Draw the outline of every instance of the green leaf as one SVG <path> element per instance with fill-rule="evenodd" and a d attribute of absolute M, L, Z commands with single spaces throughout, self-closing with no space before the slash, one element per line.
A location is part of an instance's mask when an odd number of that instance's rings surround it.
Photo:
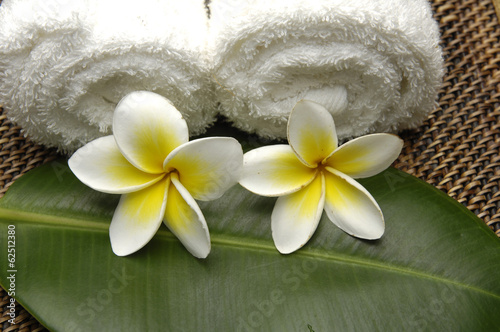
<path fill-rule="evenodd" d="M 259 197 L 236 186 L 217 201 L 200 204 L 211 230 L 212 252 L 206 260 L 199 260 L 191 256 L 163 225 L 151 242 L 137 253 L 127 257 L 117 257 L 111 251 L 107 229 L 119 197 L 95 192 L 81 184 L 68 169 L 64 161 L 57 161 L 30 172 L 15 183 L 0 202 L 1 265 L 0 284 L 9 292 L 15 288 L 15 298 L 46 326 L 55 331 L 328 331 L 448 330 L 452 331 L 497 330 L 500 307 L 500 241 L 480 220 L 458 203 L 422 181 L 394 169 L 361 181 L 379 203 L 386 218 L 386 233 L 379 241 L 363 241 L 349 236 L 338 229 L 324 216 L 313 238 L 304 248 L 290 255 L 280 255 L 274 247 L 270 234 L 270 216 L 275 199 Z M 15 273 L 8 272 L 8 225 L 15 226 Z"/>

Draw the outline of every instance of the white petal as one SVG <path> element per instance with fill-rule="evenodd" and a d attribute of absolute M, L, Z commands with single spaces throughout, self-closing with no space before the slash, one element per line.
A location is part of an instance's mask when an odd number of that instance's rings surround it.
<path fill-rule="evenodd" d="M 310 101 L 302 100 L 297 103 L 290 115 L 288 122 L 288 141 L 299 158 L 307 165 L 314 167 L 320 163 L 336 149 L 338 144 L 334 121 L 330 113 L 322 105 Z"/>
<path fill-rule="evenodd" d="M 288 254 L 300 248 L 311 238 L 317 227 L 323 211 L 325 197 L 324 184 L 324 178 L 321 174 L 306 187 L 299 191 L 286 196 L 279 197 L 273 210 L 272 217 L 272 234 L 276 248 L 283 254 Z"/>
<path fill-rule="evenodd" d="M 382 213 L 377 203 L 368 191 L 353 179 L 327 166 L 325 174 L 326 195 L 325 198 L 325 210 L 330 220 L 345 232 L 353 236 L 365 239 L 378 239 L 383 235 L 385 227 Z"/>
<path fill-rule="evenodd" d="M 387 168 L 396 160 L 400 153 L 403 146 L 403 140 L 396 136 L 391 134 L 384 134 L 382 133 L 363 136 L 350 141 L 344 144 L 334 151 L 331 156 L 327 159 L 326 164 L 331 167 L 353 178 L 362 178 L 372 176 L 381 172 Z"/>
<path fill-rule="evenodd" d="M 166 199 L 166 193 L 170 182 L 168 178 L 138 192 L 122 195 L 119 203 L 115 211 L 110 227 L 110 237 L 112 249 L 115 254 L 119 256 L 125 256 L 133 253 L 140 249 L 148 243 L 157 231 L 161 223 L 164 214 Z"/>
<path fill-rule="evenodd" d="M 244 161 L 242 175 L 239 183 L 248 190 L 257 194 L 265 196 L 279 196 L 295 192 L 309 184 L 314 178 L 316 173 L 316 169 L 308 167 L 301 163 L 289 145 L 274 145 L 270 146 L 266 146 L 249 151 L 244 156 Z"/>
<path fill-rule="evenodd" d="M 195 199 L 204 200 L 212 200 L 220 197 L 227 190 L 238 182 L 243 164 L 243 152 L 240 144 L 235 139 L 227 137 L 212 137 L 192 141 L 184 144 L 175 149 L 165 160 L 163 168 L 167 171 L 177 170 L 179 175 L 179 179 L 182 184 Z"/>
<path fill-rule="evenodd" d="M 148 173 L 163 173 L 163 163 L 168 154 L 178 146 L 189 141 L 187 125 L 180 112 L 171 104 L 169 100 L 155 93 L 143 91 L 139 91 L 128 94 L 120 101 L 115 110 L 113 121 L 113 133 L 120 149 L 125 157 L 136 167 Z"/>
<path fill-rule="evenodd" d="M 137 191 L 153 184 L 161 179 L 163 175 L 145 173 L 132 165 L 124 158 L 117 146 L 113 136 L 106 136 L 90 142 L 75 152 L 69 160 L 68 165 L 77 178 L 85 184 L 95 190 L 108 193 L 127 193 Z"/>
<path fill-rule="evenodd" d="M 211 250 L 210 236 L 205 219 L 198 205 L 186 189 L 182 185 L 179 181 L 176 174 L 172 173 L 171 178 L 172 184 L 168 192 L 167 205 L 165 213 L 164 222 L 170 230 L 181 242 L 192 255 L 198 258 L 206 258 Z"/>

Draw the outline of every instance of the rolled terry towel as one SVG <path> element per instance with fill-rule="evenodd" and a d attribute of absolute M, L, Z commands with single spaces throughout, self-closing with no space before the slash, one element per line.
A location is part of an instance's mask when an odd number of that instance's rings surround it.
<path fill-rule="evenodd" d="M 70 152 L 91 140 L 110 133 L 114 108 L 123 96 L 134 90 L 146 90 L 155 92 L 169 99 L 184 116 L 193 135 L 201 133 L 214 121 L 217 109 L 213 94 L 213 82 L 204 50 L 208 28 L 208 18 L 203 0 L 143 0 L 139 2 L 131 0 L 5 0 L 0 7 L 0 99 L 10 119 L 19 124 L 32 139 L 43 144 Z"/>
<path fill-rule="evenodd" d="M 210 5 L 209 52 L 213 60 L 213 72 L 218 85 L 216 95 L 221 104 L 221 110 L 238 128 L 270 138 L 286 138 L 286 126 L 288 115 L 298 100 L 305 99 L 315 101 L 326 107 L 334 117 L 339 137 L 344 139 L 372 132 L 393 132 L 414 127 L 420 124 L 434 106 L 443 73 L 443 62 L 439 42 L 438 26 L 432 17 L 428 0 L 303 0 L 212 0 Z"/>

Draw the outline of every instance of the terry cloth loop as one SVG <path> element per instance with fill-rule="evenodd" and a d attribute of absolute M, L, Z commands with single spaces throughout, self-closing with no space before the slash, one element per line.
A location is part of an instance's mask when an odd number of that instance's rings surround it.
<path fill-rule="evenodd" d="M 127 0 L 42 0 L 6 1 L 0 6 L 0 99 L 10 119 L 22 126 L 24 131 L 36 142 L 68 152 L 74 150 L 90 140 L 111 133 L 112 115 L 117 102 L 129 92 L 140 90 L 153 91 L 171 100 L 184 116 L 193 135 L 202 133 L 215 119 L 216 107 L 213 95 L 213 85 L 204 51 L 208 20 L 203 0 L 164 1 L 146 0 L 137 5 L 137 1 Z"/>
<path fill-rule="evenodd" d="M 209 51 L 213 60 L 213 72 L 218 82 L 217 97 L 223 112 L 238 128 L 273 139 L 286 137 L 287 116 L 298 100 L 307 99 L 320 103 L 333 114 L 339 138 L 347 138 L 373 132 L 391 132 L 418 127 L 434 107 L 438 89 L 442 83 L 443 64 L 437 23 L 433 20 L 430 6 L 427 0 L 408 1 L 402 0 L 320 0 L 316 1 L 294 0 L 285 2 L 278 0 L 213 0 L 210 5 Z"/>

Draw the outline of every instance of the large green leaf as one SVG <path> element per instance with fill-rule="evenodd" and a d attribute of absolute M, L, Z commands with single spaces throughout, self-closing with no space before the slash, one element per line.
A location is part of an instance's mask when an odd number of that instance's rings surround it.
<path fill-rule="evenodd" d="M 58 331 L 309 331 L 419 330 L 448 331 L 498 330 L 498 314 L 500 310 L 500 241 L 480 220 L 462 206 L 422 181 L 393 169 L 362 182 L 378 201 L 386 217 L 386 233 L 380 241 L 364 241 L 347 236 L 324 217 L 312 240 L 296 253 L 285 256 L 277 253 L 270 236 L 270 215 L 275 199 L 255 196 L 236 186 L 218 200 L 201 204 L 211 231 L 212 251 L 207 259 L 199 260 L 191 256 L 164 226 L 149 244 L 137 253 L 127 257 L 117 257 L 111 251 L 107 229 L 119 196 L 106 195 L 88 189 L 71 174 L 64 161 L 58 161 L 30 172 L 15 183 L 0 202 L 0 223 L 2 244 L 0 280 L 3 288 L 10 289 L 7 255 L 7 225 L 15 225 L 15 298 L 48 328 Z"/>

